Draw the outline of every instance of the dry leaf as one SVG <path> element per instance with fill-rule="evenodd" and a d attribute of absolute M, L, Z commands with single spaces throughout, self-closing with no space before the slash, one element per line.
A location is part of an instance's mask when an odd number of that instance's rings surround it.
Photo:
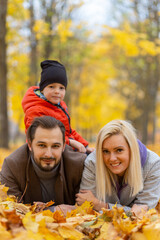
<path fill-rule="evenodd" d="M 80 232 L 75 229 L 76 228 L 63 226 L 62 227 L 58 227 L 58 231 L 62 237 L 66 239 L 76 240 L 80 240 L 85 236 Z"/>

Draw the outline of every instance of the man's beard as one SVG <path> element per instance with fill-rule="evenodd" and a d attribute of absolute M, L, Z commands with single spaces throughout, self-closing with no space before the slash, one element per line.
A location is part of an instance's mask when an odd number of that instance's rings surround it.
<path fill-rule="evenodd" d="M 38 166 L 40 169 L 47 172 L 48 171 L 50 171 L 56 167 L 58 163 L 56 163 L 56 158 L 50 157 L 52 158 L 44 158 L 42 157 L 37 160 L 39 161 L 35 161 L 38 159 L 36 158 L 35 157 L 34 152 L 32 148 L 31 154 L 34 161 Z M 55 162 L 54 166 L 51 166 L 49 162 L 48 165 L 46 162 L 45 166 L 42 166 L 41 163 L 42 160 L 51 160 L 53 162 L 54 161 Z"/>

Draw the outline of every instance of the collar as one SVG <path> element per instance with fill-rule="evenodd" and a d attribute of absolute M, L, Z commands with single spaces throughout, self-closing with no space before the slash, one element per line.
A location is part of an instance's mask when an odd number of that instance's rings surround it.
<path fill-rule="evenodd" d="M 140 154 L 141 164 L 141 165 L 143 168 L 145 164 L 147 159 L 147 149 L 145 145 L 139 140 L 137 140 L 138 142 Z"/>

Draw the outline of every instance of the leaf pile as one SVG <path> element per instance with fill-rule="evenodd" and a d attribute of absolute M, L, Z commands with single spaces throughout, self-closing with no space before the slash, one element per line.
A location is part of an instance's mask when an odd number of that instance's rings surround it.
<path fill-rule="evenodd" d="M 52 201 L 46 204 L 42 204 L 37 203 L 31 206 L 32 205 L 19 204 L 13 196 L 8 197 L 7 192 L 8 188 L 3 185 L 0 185 L 0 239 L 7 240 L 13 239 L 18 240 L 24 239 L 31 240 L 61 240 L 65 239 L 70 240 L 81 240 L 79 239 L 90 240 L 94 239 L 103 240 L 125 240 L 129 239 L 134 240 L 152 240 L 150 239 L 159 240 L 160 238 L 160 216 L 159 212 L 160 208 L 160 202 L 155 209 L 153 209 L 143 214 L 141 218 L 134 216 L 131 213 L 126 215 L 123 208 L 118 208 L 115 206 L 112 210 L 104 209 L 101 214 L 94 211 L 91 202 L 86 202 L 81 206 L 76 206 L 76 209 L 69 212 L 68 211 L 66 216 L 60 211 L 50 212 L 52 211 L 43 209 L 53 204 Z"/>

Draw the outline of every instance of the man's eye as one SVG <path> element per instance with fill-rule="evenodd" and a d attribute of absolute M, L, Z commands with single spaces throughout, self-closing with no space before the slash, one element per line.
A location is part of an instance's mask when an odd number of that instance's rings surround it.
<path fill-rule="evenodd" d="M 37 145 L 42 148 L 45 147 L 45 146 L 46 145 L 42 144 Z"/>
<path fill-rule="evenodd" d="M 60 87 L 61 91 L 62 90 L 66 89 L 64 87 Z"/>
<path fill-rule="evenodd" d="M 61 146 L 57 145 L 54 145 L 53 148 L 59 148 Z"/>

